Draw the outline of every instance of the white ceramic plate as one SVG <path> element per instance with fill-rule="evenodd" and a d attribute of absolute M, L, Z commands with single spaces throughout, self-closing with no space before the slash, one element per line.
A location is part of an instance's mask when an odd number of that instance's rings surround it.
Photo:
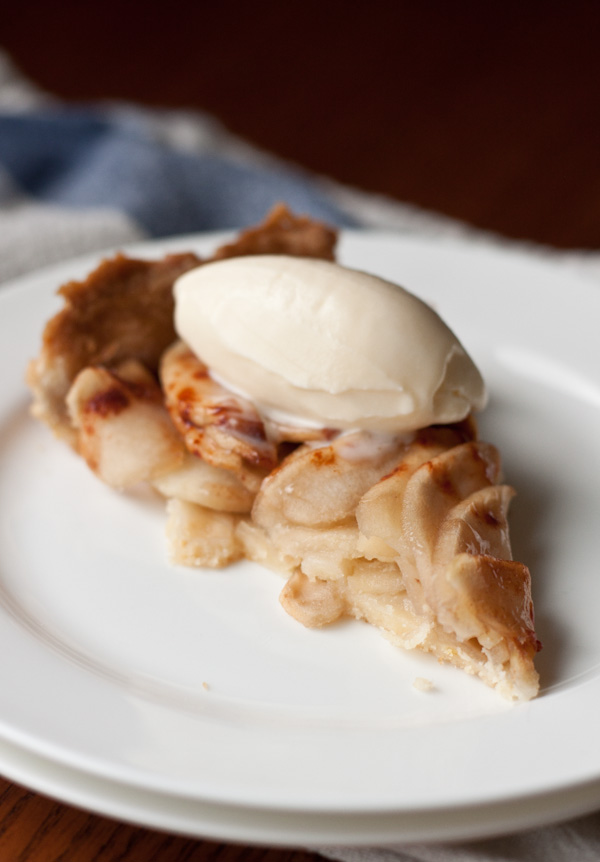
<path fill-rule="evenodd" d="M 517 798 L 473 808 L 414 811 L 410 810 L 385 813 L 303 812 L 227 805 L 152 791 L 92 775 L 45 758 L 0 739 L 0 763 L 5 776 L 23 785 L 32 787 L 44 794 L 93 812 L 135 824 L 196 837 L 226 841 L 296 847 L 321 848 L 336 846 L 381 845 L 421 841 L 453 841 L 486 837 L 543 824 L 588 810 L 592 798 L 600 792 L 600 782 L 533 797 L 525 804 Z"/>
<path fill-rule="evenodd" d="M 28 418 L 22 368 L 37 351 L 42 324 L 57 306 L 52 293 L 65 279 L 84 275 L 97 261 L 89 258 L 29 276 L 0 291 L 0 651 L 0 735 L 4 741 L 64 769 L 145 793 L 229 808 L 249 808 L 271 816 L 396 816 L 399 838 L 406 834 L 406 821 L 427 822 L 426 837 L 451 835 L 451 816 L 462 820 L 464 834 L 482 835 L 486 812 L 512 806 L 515 824 L 539 822 L 541 801 L 561 792 L 566 803 L 547 806 L 549 818 L 600 805 L 600 765 L 595 716 L 600 703 L 600 629 L 596 622 L 600 583 L 595 574 L 593 514 L 598 505 L 600 377 L 595 327 L 600 315 L 600 291 L 566 269 L 481 245 L 419 241 L 379 235 L 346 234 L 340 252 L 342 261 L 396 279 L 434 304 L 474 356 L 488 380 L 493 400 L 481 420 L 482 435 L 500 445 L 508 479 L 520 492 L 512 511 L 514 550 L 533 570 L 538 632 L 545 646 L 538 662 L 544 691 L 533 703 L 512 707 L 476 680 L 426 658 L 397 651 L 367 626 L 352 622 L 320 631 L 306 631 L 278 608 L 279 576 L 246 563 L 218 573 L 170 568 L 165 561 L 162 503 L 149 495 L 118 495 L 98 483 L 81 461 Z M 208 251 L 217 239 L 191 237 L 137 247 L 133 252 L 150 256 L 182 248 Z M 434 691 L 423 694 L 411 685 L 418 675 L 433 680 Z"/>

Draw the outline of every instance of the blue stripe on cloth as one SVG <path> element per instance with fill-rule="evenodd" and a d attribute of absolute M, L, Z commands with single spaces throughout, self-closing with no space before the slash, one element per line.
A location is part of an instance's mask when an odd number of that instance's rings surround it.
<path fill-rule="evenodd" d="M 165 236 L 205 230 L 236 228 L 259 221 L 274 203 L 284 200 L 292 209 L 340 226 L 353 226 L 352 220 L 332 203 L 310 175 L 284 165 L 281 169 L 252 166 L 215 153 L 197 154 L 172 149 L 144 134 L 142 124 L 134 125 L 86 109 L 53 109 L 28 114 L 0 115 L 0 163 L 23 192 L 39 201 L 69 207 L 109 207 L 127 213 L 151 236 Z"/>

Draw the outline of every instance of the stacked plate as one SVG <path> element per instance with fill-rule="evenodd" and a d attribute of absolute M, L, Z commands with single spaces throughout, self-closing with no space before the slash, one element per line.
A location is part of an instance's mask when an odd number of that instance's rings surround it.
<path fill-rule="evenodd" d="M 164 505 L 149 493 L 119 494 L 101 485 L 78 458 L 29 417 L 24 368 L 38 350 L 43 324 L 58 307 L 55 290 L 63 281 L 84 276 L 98 260 L 82 259 L 22 278 L 0 290 L 0 653 L 0 773 L 59 799 L 136 823 L 226 840 L 297 845 L 358 844 L 475 837 L 536 825 L 590 810 L 600 804 L 600 757 L 595 716 L 600 705 L 600 583 L 596 571 L 593 514 L 599 506 L 600 354 L 595 330 L 600 316 L 600 290 L 566 267 L 487 246 L 349 233 L 341 238 L 340 261 L 398 281 L 434 305 L 483 370 L 492 399 L 480 422 L 481 434 L 501 449 L 507 481 L 519 490 L 511 514 L 514 554 L 532 569 L 538 633 L 544 644 L 538 663 L 544 690 L 536 700 L 514 707 L 473 678 L 421 656 L 401 653 L 367 626 L 352 621 L 321 630 L 305 630 L 278 607 L 279 576 L 246 562 L 218 572 L 170 567 L 164 555 Z M 149 257 L 184 249 L 207 253 L 220 238 L 206 235 L 135 246 L 129 253 Z M 413 685 L 423 676 L 433 683 L 426 692 Z"/>

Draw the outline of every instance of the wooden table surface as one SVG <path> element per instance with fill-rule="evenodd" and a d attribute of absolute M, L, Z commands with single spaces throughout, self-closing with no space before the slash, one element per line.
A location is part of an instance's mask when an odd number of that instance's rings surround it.
<path fill-rule="evenodd" d="M 0 44 L 34 82 L 66 100 L 117 98 L 158 106 L 196 108 L 216 115 L 233 131 L 271 151 L 337 180 L 455 217 L 506 236 L 567 247 L 600 248 L 600 52 L 598 48 L 598 8 L 595 2 L 464 2 L 331 2 L 181 3 L 142 7 L 126 0 L 82 3 L 72 0 L 56 5 L 33 1 L 3 13 Z M 241 859 L 269 862 L 307 862 L 320 857 L 298 850 L 239 846 L 178 837 L 89 814 L 0 780 L 0 859 L 4 862 L 57 862 L 61 860 L 112 862 L 230 862 Z"/>

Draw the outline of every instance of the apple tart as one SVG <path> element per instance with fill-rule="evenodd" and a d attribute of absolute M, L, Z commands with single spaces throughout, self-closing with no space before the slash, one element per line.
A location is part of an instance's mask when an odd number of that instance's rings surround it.
<path fill-rule="evenodd" d="M 533 658 L 540 646 L 535 634 L 529 570 L 512 559 L 507 514 L 514 489 L 502 483 L 499 454 L 493 445 L 479 440 L 474 418 L 396 433 L 334 428 L 294 422 L 292 417 L 265 415 L 259 405 L 226 385 L 178 336 L 174 328 L 173 284 L 180 275 L 207 262 L 190 253 L 153 261 L 139 261 L 120 255 L 105 261 L 83 282 L 71 282 L 60 289 L 65 306 L 45 327 L 40 355 L 30 363 L 26 378 L 33 394 L 32 413 L 77 451 L 101 480 L 121 490 L 146 481 L 167 501 L 166 535 L 171 562 L 187 566 L 222 567 L 244 557 L 281 572 L 286 579 L 280 598 L 283 609 L 305 626 L 318 628 L 346 616 L 368 621 L 402 649 L 420 649 L 475 675 L 510 699 L 527 700 L 537 695 L 539 684 Z M 237 240 L 220 248 L 210 260 L 267 254 L 333 260 L 336 236 L 331 228 L 277 206 L 263 224 L 242 233 Z"/>

